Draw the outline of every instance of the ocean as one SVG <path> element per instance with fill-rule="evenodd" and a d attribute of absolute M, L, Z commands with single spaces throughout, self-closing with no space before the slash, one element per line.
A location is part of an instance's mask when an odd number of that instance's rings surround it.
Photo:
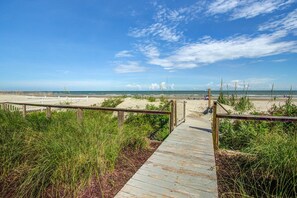
<path fill-rule="evenodd" d="M 207 90 L 181 91 L 173 90 L 167 91 L 168 90 L 164 91 L 35 91 L 1 92 L 4 93 L 10 93 L 40 95 L 66 96 L 124 96 L 122 95 L 129 96 L 137 96 L 135 95 L 144 96 L 158 96 L 163 95 L 167 96 L 188 97 L 202 97 L 207 95 Z M 226 95 L 232 95 L 232 94 L 240 96 L 247 95 L 253 97 L 275 97 L 280 98 L 290 96 L 297 97 L 297 91 L 283 90 L 276 90 L 272 92 L 269 90 L 257 90 L 241 91 L 243 90 L 237 91 L 229 91 L 223 90 L 225 91 L 221 91 Z M 220 94 L 220 90 L 212 90 L 212 96 L 216 97 Z"/>

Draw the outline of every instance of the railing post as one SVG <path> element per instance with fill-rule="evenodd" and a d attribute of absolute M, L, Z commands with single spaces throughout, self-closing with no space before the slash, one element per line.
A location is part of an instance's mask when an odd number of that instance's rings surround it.
<path fill-rule="evenodd" d="M 176 128 L 177 124 L 177 103 L 175 99 L 174 101 L 174 125 Z"/>
<path fill-rule="evenodd" d="M 83 121 L 83 110 L 80 108 L 78 108 L 77 111 L 77 120 L 79 124 L 80 122 L 80 125 Z"/>
<path fill-rule="evenodd" d="M 184 101 L 183 104 L 183 117 L 185 123 L 186 115 L 186 101 Z"/>
<path fill-rule="evenodd" d="M 208 89 L 208 107 L 210 110 L 211 106 L 211 89 Z"/>
<path fill-rule="evenodd" d="M 24 118 L 25 116 L 26 118 L 26 105 L 23 105 L 23 114 L 22 112 Z"/>
<path fill-rule="evenodd" d="M 216 134 L 215 132 L 216 138 L 216 143 L 215 141 L 216 145 L 216 150 L 219 149 L 219 119 L 220 118 L 216 117 Z"/>
<path fill-rule="evenodd" d="M 51 107 L 46 107 L 46 116 L 48 119 L 51 118 Z"/>
<path fill-rule="evenodd" d="M 170 124 L 169 129 L 170 127 L 170 133 L 173 131 L 174 127 L 174 117 L 173 112 L 174 114 L 173 110 L 174 112 L 174 107 L 173 100 L 171 100 L 171 105 L 170 103 L 171 107 L 170 120 Z"/>
<path fill-rule="evenodd" d="M 7 104 L 5 102 L 3 105 L 3 110 L 5 110 L 6 112 L 7 108 Z"/>
<path fill-rule="evenodd" d="M 217 103 L 215 100 L 213 107 L 213 120 L 212 124 L 213 124 L 212 130 L 213 140 L 213 145 L 215 150 L 219 149 L 218 148 L 218 129 L 219 119 L 217 117 Z"/>
<path fill-rule="evenodd" d="M 118 127 L 121 131 L 123 129 L 124 119 L 124 111 L 118 111 Z"/>

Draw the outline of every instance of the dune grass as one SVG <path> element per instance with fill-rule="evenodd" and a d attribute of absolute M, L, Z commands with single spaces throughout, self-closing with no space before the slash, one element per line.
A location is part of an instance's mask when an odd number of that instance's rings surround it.
<path fill-rule="evenodd" d="M 240 173 L 237 178 L 234 178 L 234 184 L 237 190 L 242 196 L 265 197 L 297 197 L 297 124 L 295 123 L 272 122 L 250 121 L 239 121 L 223 120 L 220 125 L 220 147 L 227 149 L 236 150 L 246 154 L 247 160 L 243 163 L 239 161 Z M 273 106 L 269 111 L 271 115 L 293 116 L 297 116 L 297 106 L 292 103 L 290 98 L 283 106 Z"/>
<path fill-rule="evenodd" d="M 76 196 L 79 191 L 90 182 L 92 178 L 101 176 L 113 170 L 117 159 L 124 148 L 129 147 L 136 149 L 146 149 L 150 143 L 148 138 L 155 128 L 155 122 L 162 118 L 155 116 L 144 115 L 131 117 L 126 121 L 122 130 L 118 129 L 117 122 L 117 118 L 110 113 L 99 111 L 84 111 L 84 120 L 82 124 L 77 123 L 75 111 L 69 111 L 53 112 L 51 118 L 47 119 L 44 113 L 30 113 L 24 119 L 19 112 L 9 112 L 0 110 L 0 194 L 4 196 L 23 197 L 39 197 L 48 195 L 55 196 Z M 165 119 L 160 128 L 165 127 L 169 121 Z M 161 137 L 166 137 L 165 130 L 161 129 Z"/>
<path fill-rule="evenodd" d="M 109 107 L 113 108 L 117 106 L 124 101 L 124 98 L 122 97 L 114 97 L 116 98 L 111 98 L 105 99 L 101 105 L 103 107 Z"/>

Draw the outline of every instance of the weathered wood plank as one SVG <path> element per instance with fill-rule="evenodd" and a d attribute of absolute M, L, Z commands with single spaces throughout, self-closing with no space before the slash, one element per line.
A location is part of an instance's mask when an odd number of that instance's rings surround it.
<path fill-rule="evenodd" d="M 155 178 L 160 180 L 171 181 L 184 186 L 189 186 L 196 189 L 208 192 L 212 192 L 216 190 L 216 186 L 215 185 L 217 181 L 216 180 L 212 181 L 209 180 L 201 177 L 199 177 L 188 175 L 178 177 L 177 178 L 175 173 L 168 170 L 163 169 L 159 167 L 152 167 L 153 165 L 151 166 L 145 166 L 140 169 L 137 173 L 137 174 L 148 175 Z"/>
<path fill-rule="evenodd" d="M 150 190 L 149 188 L 141 188 L 141 186 L 138 186 L 136 187 L 129 184 L 127 184 L 121 191 L 121 198 L 122 196 L 122 192 L 123 192 L 128 195 L 132 195 L 129 197 L 160 197 L 160 196 L 168 198 L 169 197 L 171 196 L 167 196 L 163 194 L 159 194 L 151 191 Z"/>
<path fill-rule="evenodd" d="M 290 122 L 297 122 L 297 117 L 293 117 L 279 116 L 275 116 L 257 115 L 246 115 L 228 114 L 217 114 L 216 117 L 219 118 L 239 119 L 246 120 L 256 120 L 269 121 L 273 121 Z"/>
<path fill-rule="evenodd" d="M 122 130 L 124 123 L 124 112 L 122 111 L 118 111 L 118 127 L 121 131 Z"/>
<path fill-rule="evenodd" d="M 103 107 L 82 106 L 66 105 L 61 105 L 43 104 L 25 103 L 9 102 L 4 103 L 6 104 L 25 105 L 29 106 L 46 107 L 57 108 L 74 109 L 78 109 L 93 110 L 112 111 L 119 111 L 135 113 L 153 114 L 162 115 L 170 115 L 171 112 L 167 111 L 151 110 L 132 109 L 115 108 Z"/>
<path fill-rule="evenodd" d="M 178 197 L 217 197 L 217 182 L 215 164 L 214 153 L 212 141 L 212 134 L 201 129 L 198 126 L 203 125 L 208 130 L 210 130 L 210 121 L 206 127 L 205 122 L 192 122 L 188 120 L 176 128 L 159 147 L 155 152 L 136 173 L 116 196 L 117 197 L 124 197 L 121 192 L 138 196 L 139 197 L 161 197 L 165 196 Z M 191 126 L 196 126 L 198 127 L 189 127 Z"/>

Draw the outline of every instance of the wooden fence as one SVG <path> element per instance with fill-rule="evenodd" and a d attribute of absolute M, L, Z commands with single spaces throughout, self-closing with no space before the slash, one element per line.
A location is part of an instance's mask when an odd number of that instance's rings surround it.
<path fill-rule="evenodd" d="M 231 119 L 250 120 L 269 121 L 291 122 L 297 122 L 297 117 L 276 116 L 260 115 L 247 115 L 229 114 L 228 112 L 221 104 L 216 101 L 214 101 L 213 106 L 213 114 L 212 131 L 214 148 L 216 151 L 219 147 L 219 124 L 220 118 Z M 222 107 L 226 112 L 225 114 L 217 113 L 217 109 L 218 105 Z"/>
<path fill-rule="evenodd" d="M 124 119 L 125 113 L 139 113 L 143 114 L 164 115 L 168 115 L 169 117 L 169 129 L 171 133 L 178 124 L 177 118 L 177 114 L 176 101 L 174 100 L 170 100 L 165 106 L 166 108 L 169 104 L 170 106 L 170 111 L 158 110 L 146 110 L 134 109 L 114 108 L 104 107 L 84 106 L 62 105 L 41 104 L 27 103 L 10 102 L 0 103 L 0 107 L 5 110 L 14 111 L 22 111 L 22 114 L 24 118 L 28 112 L 27 107 L 28 106 L 41 107 L 45 108 L 46 116 L 48 118 L 50 118 L 52 113 L 52 108 L 65 109 L 76 109 L 77 111 L 77 120 L 80 124 L 83 120 L 83 110 L 93 110 L 106 111 L 117 112 L 118 114 L 118 128 L 122 128 L 124 123 Z M 186 103 L 184 102 L 183 122 L 184 120 L 185 122 L 185 113 Z M 16 105 L 18 106 L 22 106 L 22 108 L 17 108 Z"/>

